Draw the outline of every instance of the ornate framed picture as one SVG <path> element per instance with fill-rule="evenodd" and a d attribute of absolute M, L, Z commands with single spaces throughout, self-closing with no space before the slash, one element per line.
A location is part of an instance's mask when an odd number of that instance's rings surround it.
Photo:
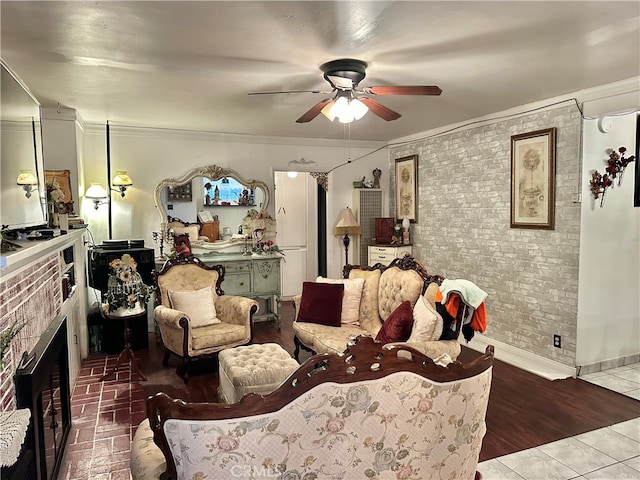
<path fill-rule="evenodd" d="M 510 224 L 511 228 L 554 229 L 555 197 L 555 147 L 556 127 L 532 132 L 511 136 L 511 215 Z"/>
<path fill-rule="evenodd" d="M 407 218 L 412 222 L 417 222 L 417 169 L 418 155 L 413 155 L 395 159 L 396 193 L 396 217 L 397 221 Z"/>
<path fill-rule="evenodd" d="M 45 170 L 45 178 L 48 185 L 52 184 L 54 181 L 57 182 L 56 186 L 59 186 L 60 190 L 64 193 L 63 203 L 71 202 L 73 199 L 71 185 L 70 174 L 70 170 Z"/>

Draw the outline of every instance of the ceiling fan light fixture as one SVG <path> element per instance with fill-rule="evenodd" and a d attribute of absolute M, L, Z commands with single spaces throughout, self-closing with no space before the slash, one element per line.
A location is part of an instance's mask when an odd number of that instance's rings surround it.
<path fill-rule="evenodd" d="M 350 102 L 349 106 L 355 120 L 359 120 L 368 112 L 369 108 L 362 102 L 356 98 L 355 98 Z"/>
<path fill-rule="evenodd" d="M 336 102 L 332 101 L 331 101 L 325 105 L 322 109 L 321 112 L 329 121 L 333 121 L 335 119 L 335 115 L 332 115 L 331 111 Z"/>
<path fill-rule="evenodd" d="M 335 100 L 333 105 L 330 110 L 331 115 L 338 118 L 342 123 L 347 123 L 341 119 L 347 117 L 349 113 L 349 102 L 345 95 L 339 95 L 337 99 Z"/>

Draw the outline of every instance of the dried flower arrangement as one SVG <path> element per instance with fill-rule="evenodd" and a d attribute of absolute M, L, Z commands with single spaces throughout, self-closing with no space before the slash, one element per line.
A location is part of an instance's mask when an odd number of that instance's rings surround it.
<path fill-rule="evenodd" d="M 621 185 L 624 172 L 629 163 L 635 161 L 635 155 L 625 159 L 626 147 L 619 147 L 618 151 L 611 150 L 606 169 L 604 174 L 600 174 L 597 170 L 592 173 L 592 177 L 590 181 L 590 188 L 595 200 L 600 198 L 600 206 L 603 206 L 604 199 L 607 188 L 613 186 L 615 178 L 618 178 L 618 186 Z"/>
<path fill-rule="evenodd" d="M 46 180 L 47 201 L 51 212 L 62 213 L 66 213 L 66 203 L 64 202 L 65 194 L 59 182 L 56 178 L 52 178 Z"/>
<path fill-rule="evenodd" d="M 608 161 L 608 166 L 606 167 L 606 171 L 612 179 L 618 178 L 618 186 L 620 186 L 622 182 L 622 178 L 625 170 L 629 163 L 633 162 L 635 160 L 635 156 L 632 156 L 626 159 L 624 156 L 627 150 L 625 147 L 619 147 L 618 152 L 614 150 L 611 151 L 609 160 Z"/>

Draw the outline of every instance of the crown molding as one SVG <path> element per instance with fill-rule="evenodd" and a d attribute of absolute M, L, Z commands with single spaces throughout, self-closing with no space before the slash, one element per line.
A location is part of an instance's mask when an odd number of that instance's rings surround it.
<path fill-rule="evenodd" d="M 243 134 L 161 128 L 118 125 L 110 122 L 110 134 L 126 137 L 158 138 L 177 137 L 184 139 L 189 138 L 194 140 L 217 141 L 227 143 L 262 144 L 275 145 L 295 145 L 341 148 L 349 146 L 353 148 L 377 148 L 387 145 L 387 142 L 380 141 L 342 140 L 302 137 L 288 137 L 262 136 Z M 105 134 L 106 124 L 85 124 L 85 133 L 90 134 Z"/>
<path fill-rule="evenodd" d="M 85 125 L 83 120 L 77 110 L 69 108 L 57 107 L 41 107 L 41 120 L 74 121 L 84 132 L 85 128 Z"/>
<path fill-rule="evenodd" d="M 535 102 L 526 104 L 509 109 L 451 124 L 404 137 L 391 140 L 388 144 L 404 143 L 418 141 L 454 130 L 458 132 L 475 128 L 491 123 L 495 123 L 499 117 L 502 121 L 506 117 L 512 116 L 514 117 L 528 115 L 533 109 L 537 112 L 555 109 L 578 104 L 582 110 L 585 103 L 594 103 L 615 97 L 626 98 L 635 98 L 635 105 L 629 105 L 630 109 L 637 109 L 638 99 L 638 92 L 640 92 L 640 76 L 587 89 L 577 91 Z"/>

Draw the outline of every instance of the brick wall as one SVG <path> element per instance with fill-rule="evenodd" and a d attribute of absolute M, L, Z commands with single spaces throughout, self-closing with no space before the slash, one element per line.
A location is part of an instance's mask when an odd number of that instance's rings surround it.
<path fill-rule="evenodd" d="M 12 276 L 0 279 L 0 331 L 4 331 L 11 325 L 25 325 L 12 342 L 9 350 L 4 359 L 4 367 L 0 373 L 0 410 L 4 411 L 15 408 L 15 393 L 13 381 L 13 376 L 24 351 L 29 352 L 35 345 L 52 320 L 59 312 L 62 294 L 61 289 L 59 257 L 57 253 L 42 258 Z"/>
<path fill-rule="evenodd" d="M 390 212 L 395 212 L 395 184 L 394 159 L 414 154 L 418 154 L 418 222 L 411 227 L 414 255 L 425 263 L 430 272 L 441 274 L 449 278 L 463 278 L 473 282 L 489 294 L 486 302 L 488 322 L 486 335 L 514 346 L 571 366 L 575 365 L 580 219 L 580 205 L 572 202 L 572 194 L 579 191 L 581 116 L 573 105 L 501 121 L 392 148 L 390 152 Z M 510 229 L 510 185 L 511 179 L 510 136 L 551 127 L 556 127 L 555 230 Z M 553 347 L 553 334 L 562 335 L 562 349 Z"/>

